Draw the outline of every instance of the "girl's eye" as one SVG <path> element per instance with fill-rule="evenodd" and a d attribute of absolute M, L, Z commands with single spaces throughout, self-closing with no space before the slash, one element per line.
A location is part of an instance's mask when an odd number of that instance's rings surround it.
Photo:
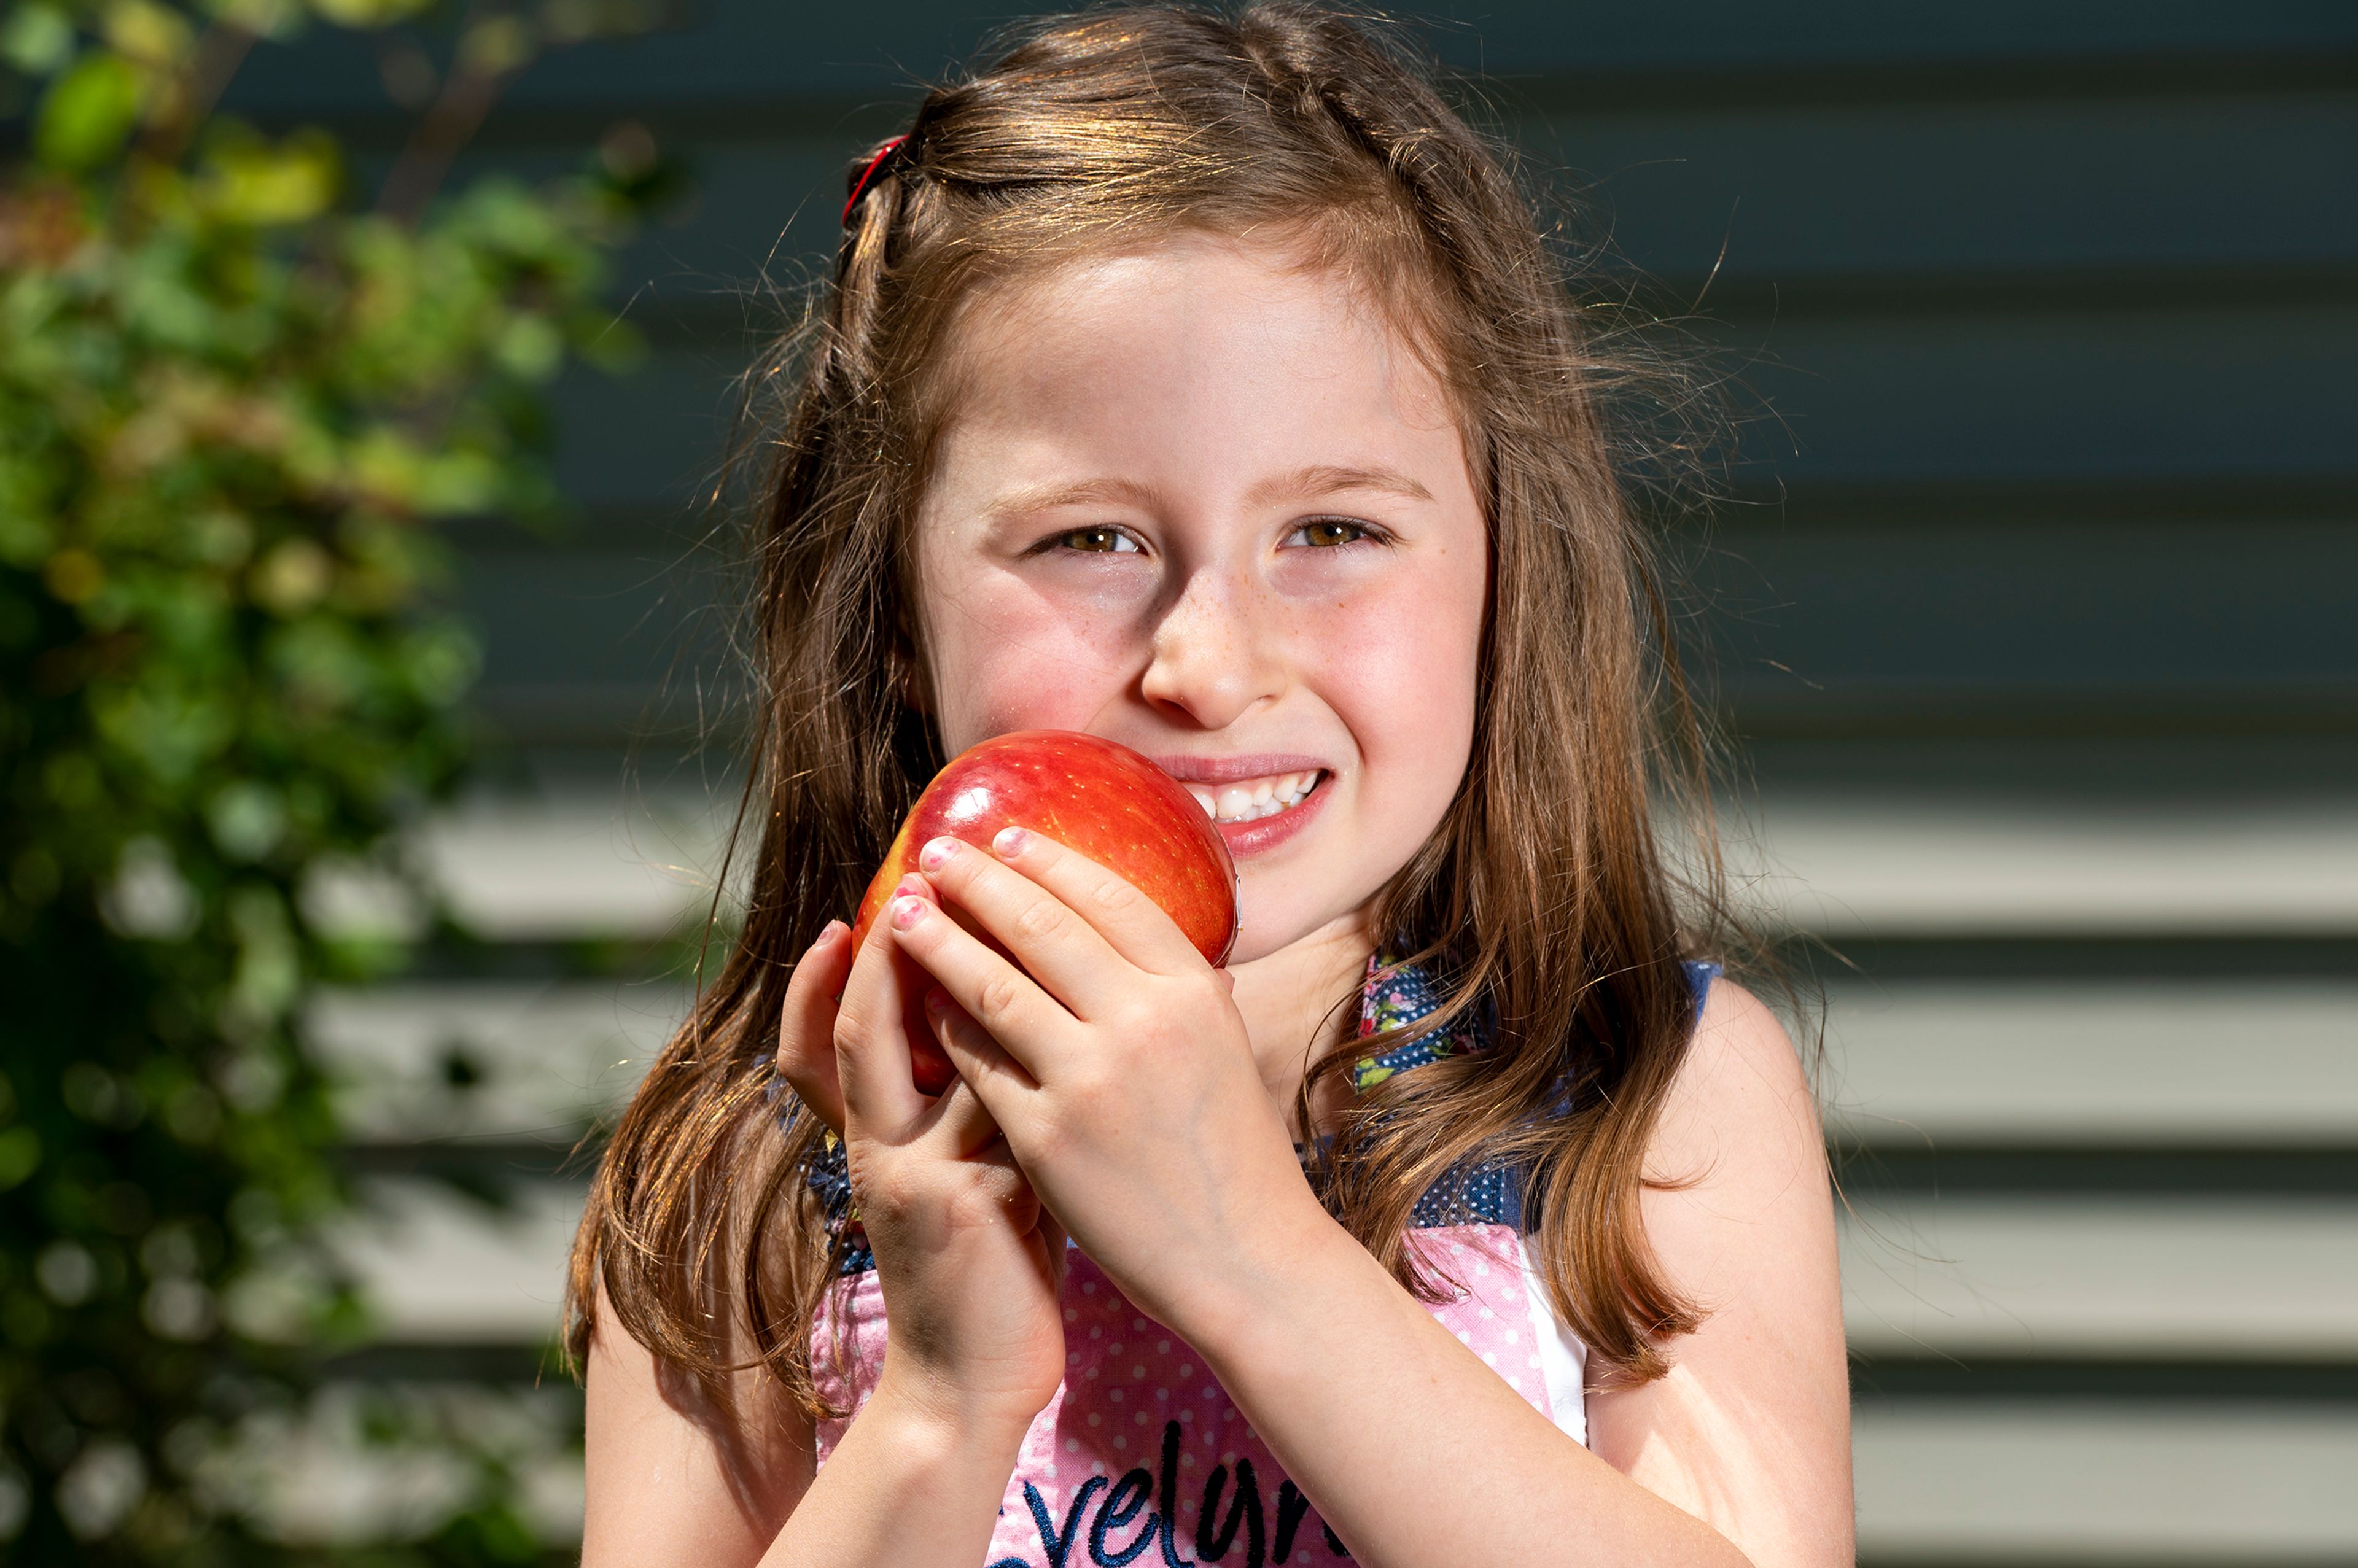
<path fill-rule="evenodd" d="M 1052 547 L 1087 553 L 1140 553 L 1141 547 L 1135 539 L 1119 529 L 1108 527 L 1094 527 L 1073 530 L 1055 536 L 1045 542 Z"/>
<path fill-rule="evenodd" d="M 1332 547 L 1352 544 L 1373 536 L 1373 530 L 1367 524 L 1344 518 L 1320 518 L 1305 523 L 1294 530 L 1286 543 L 1316 547 Z"/>

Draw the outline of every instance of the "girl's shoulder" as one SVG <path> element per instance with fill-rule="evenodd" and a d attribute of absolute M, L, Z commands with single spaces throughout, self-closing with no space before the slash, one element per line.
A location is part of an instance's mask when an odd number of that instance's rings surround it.
<path fill-rule="evenodd" d="M 1775 1131 L 1780 1143 L 1797 1137 L 1812 1151 L 1822 1150 L 1818 1099 L 1803 1058 L 1773 1010 L 1745 988 L 1716 975 L 1701 994 L 1693 1037 L 1666 1099 L 1656 1140 L 1659 1148 L 1671 1149 L 1706 1137 L 1714 1144 Z"/>
<path fill-rule="evenodd" d="M 1814 1094 L 1803 1058 L 1777 1012 L 1745 986 L 1725 977 L 1715 966 L 1707 966 L 1709 978 L 1697 983 L 1693 1034 L 1673 1090 L 1673 1100 L 1682 1090 L 1689 1096 L 1708 1092 L 1713 1081 L 1734 1073 L 1751 1084 L 1774 1086 L 1779 1095 Z"/>

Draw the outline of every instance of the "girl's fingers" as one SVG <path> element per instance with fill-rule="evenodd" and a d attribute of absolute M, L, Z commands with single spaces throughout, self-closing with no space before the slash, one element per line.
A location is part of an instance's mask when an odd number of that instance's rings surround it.
<path fill-rule="evenodd" d="M 930 841 L 921 851 L 920 863 L 943 897 L 1004 947 L 1040 986 L 1075 1015 L 1087 1019 L 1105 1017 L 1130 989 L 1122 982 L 1133 968 L 1088 921 L 1041 883 L 999 861 L 995 855 L 946 836 Z"/>
<path fill-rule="evenodd" d="M 953 1083 L 935 1102 L 927 1136 L 952 1157 L 963 1160 L 971 1159 L 1001 1138 L 1000 1126 L 970 1086 L 961 1081 Z"/>
<path fill-rule="evenodd" d="M 966 930 L 938 906 L 920 898 L 897 896 L 889 903 L 878 925 L 889 929 L 897 946 L 934 977 L 953 1000 L 1035 1076 L 1075 1025 L 1073 1016 L 1012 962 Z"/>
<path fill-rule="evenodd" d="M 1021 1116 L 1026 1098 L 1037 1090 L 1037 1080 L 937 985 L 925 1000 L 936 1035 L 961 1076 L 950 1095 L 967 1095 L 988 1119 L 994 1135 L 1003 1130 L 1002 1115 Z"/>
<path fill-rule="evenodd" d="M 895 971 L 896 945 L 884 934 L 885 920 L 879 920 L 852 960 L 834 1023 L 833 1046 L 844 1114 L 890 1136 L 914 1122 L 930 1102 L 914 1087 L 903 1011 L 906 991 Z M 888 909 L 907 902 L 934 911 L 936 924 L 949 924 L 928 900 L 929 892 L 922 877 L 905 877 Z"/>
<path fill-rule="evenodd" d="M 843 1130 L 844 1111 L 833 1040 L 838 995 L 843 990 L 852 960 L 849 929 L 839 921 L 830 921 L 796 965 L 791 976 L 783 1006 L 775 1067 L 801 1101 L 838 1134 Z"/>
<path fill-rule="evenodd" d="M 1017 871 L 1082 917 L 1114 951 L 1136 967 L 1156 974 L 1182 974 L 1201 967 L 1205 960 L 1166 911 L 1125 879 L 1046 835 L 1021 827 L 1002 828 L 993 840 L 991 853 L 1001 863 Z"/>

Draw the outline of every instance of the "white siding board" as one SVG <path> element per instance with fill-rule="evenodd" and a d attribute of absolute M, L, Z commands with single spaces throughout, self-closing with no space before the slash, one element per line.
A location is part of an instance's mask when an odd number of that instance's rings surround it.
<path fill-rule="evenodd" d="M 686 1011 L 689 996 L 670 981 L 534 983 L 443 981 L 334 990 L 319 997 L 307 1013 L 308 1035 L 338 1083 L 340 1108 L 351 1136 L 367 1141 L 480 1138 L 570 1139 L 592 1119 L 620 1107 Z M 441 1066 L 451 1052 L 462 1053 L 480 1077 L 471 1087 L 453 1087 Z"/>
<path fill-rule="evenodd" d="M 1751 895 L 1796 928 L 1833 936 L 2301 935 L 2358 933 L 2358 803 L 2320 802 L 2198 809 L 2134 808 L 2112 802 L 1976 804 L 1878 795 L 1793 795 L 1764 801 L 1760 835 L 1748 854 L 1759 870 Z"/>
<path fill-rule="evenodd" d="M 1879 1144 L 2148 1144 L 2189 1146 L 2282 1142 L 2358 1146 L 2358 984 L 2309 981 L 2244 983 L 2153 980 L 2136 984 L 2061 980 L 1843 986 L 1828 995 L 1824 1086 L 1831 1123 L 1847 1136 Z"/>
<path fill-rule="evenodd" d="M 541 1343 L 559 1332 L 566 1258 L 583 1200 L 579 1186 L 553 1181 L 521 1183 L 510 1210 L 500 1211 L 426 1180 L 389 1179 L 367 1183 L 362 1211 L 341 1222 L 332 1244 L 361 1281 L 384 1339 L 407 1344 Z"/>
<path fill-rule="evenodd" d="M 620 793 L 563 792 L 537 797 L 478 799 L 431 823 L 415 845 L 416 859 L 459 919 L 487 941 L 526 942 L 595 937 L 655 938 L 689 933 L 712 906 L 725 823 L 714 803 L 688 795 L 623 801 Z M 323 877 L 305 892 L 307 904 L 324 924 L 348 930 L 416 934 L 420 914 L 400 891 L 364 872 Z"/>
<path fill-rule="evenodd" d="M 1931 1560 L 2266 1563 L 2349 1561 L 2358 1540 L 2358 1412 L 2178 1404 L 2138 1409 L 2024 1404 L 1938 1404 L 1912 1410 L 1863 1407 L 1855 1426 L 1860 1553 L 1876 1563 Z"/>
<path fill-rule="evenodd" d="M 1952 1198 L 1858 1209 L 1844 1223 L 1843 1258 L 1846 1325 L 1853 1347 L 1871 1353 L 2232 1358 L 2243 1357 L 2358 1357 L 2358 1199 L 2302 1197 L 2112 1198 L 2023 1196 Z"/>

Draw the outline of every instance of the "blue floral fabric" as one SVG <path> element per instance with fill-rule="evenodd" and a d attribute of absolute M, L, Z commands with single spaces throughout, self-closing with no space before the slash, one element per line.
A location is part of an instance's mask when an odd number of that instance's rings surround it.
<path fill-rule="evenodd" d="M 1510 1166 L 1493 1160 L 1448 1172 L 1428 1188 L 1412 1210 L 1411 1224 L 1415 1229 L 1473 1224 L 1517 1224 L 1520 1213 L 1520 1184 Z M 1363 1040 L 1412 1027 L 1440 1009 L 1444 999 L 1425 970 L 1381 953 L 1371 957 L 1364 986 L 1358 1033 Z M 1358 1059 L 1353 1065 L 1353 1087 L 1361 1093 L 1398 1075 L 1450 1056 L 1487 1049 L 1491 1040 L 1487 1020 L 1469 1011 L 1442 1028 Z"/>
<path fill-rule="evenodd" d="M 1363 992 L 1357 1033 L 1362 1039 L 1413 1025 L 1440 1008 L 1443 999 L 1423 969 L 1379 954 L 1370 958 Z M 1485 1033 L 1472 1018 L 1462 1016 L 1451 1027 L 1358 1060 L 1353 1066 L 1354 1087 L 1361 1093 L 1399 1073 L 1454 1054 L 1480 1048 L 1487 1041 Z"/>

